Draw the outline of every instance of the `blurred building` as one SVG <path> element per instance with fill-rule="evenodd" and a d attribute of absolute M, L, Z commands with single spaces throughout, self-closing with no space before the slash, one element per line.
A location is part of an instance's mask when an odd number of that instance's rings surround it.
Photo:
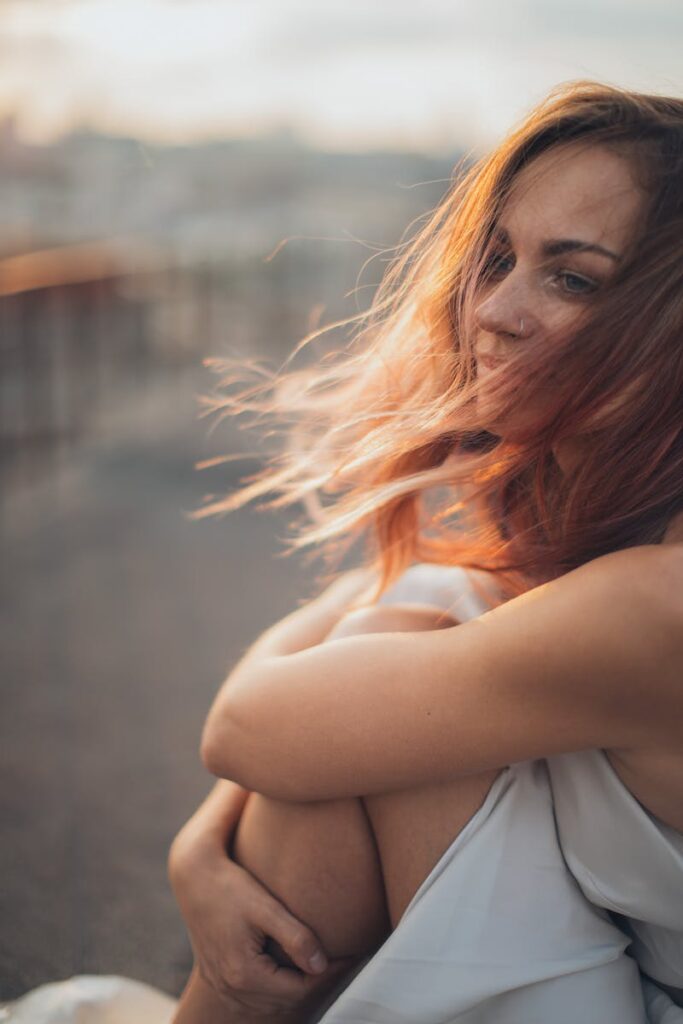
<path fill-rule="evenodd" d="M 0 124 L 0 470 L 19 457 L 25 462 L 89 431 L 102 404 L 115 403 L 122 390 L 140 385 L 146 374 L 162 375 L 200 364 L 202 357 L 229 353 L 264 356 L 279 364 L 310 326 L 312 316 L 328 321 L 367 306 L 387 264 L 381 252 L 397 243 L 409 223 L 435 205 L 448 185 L 453 163 L 415 154 L 387 153 L 338 154 L 313 151 L 287 132 L 254 139 L 227 140 L 186 147 L 150 147 L 132 139 L 77 132 L 50 146 L 27 145 L 18 138 L 11 118 Z M 374 257 L 360 279 L 359 272 L 369 257 Z"/>

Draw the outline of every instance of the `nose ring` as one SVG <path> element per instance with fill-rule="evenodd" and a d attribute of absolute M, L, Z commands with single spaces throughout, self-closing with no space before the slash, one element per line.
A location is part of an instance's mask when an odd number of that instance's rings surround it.
<path fill-rule="evenodd" d="M 519 333 L 522 334 L 523 334 L 524 328 L 524 323 L 523 319 L 520 319 L 520 326 Z"/>

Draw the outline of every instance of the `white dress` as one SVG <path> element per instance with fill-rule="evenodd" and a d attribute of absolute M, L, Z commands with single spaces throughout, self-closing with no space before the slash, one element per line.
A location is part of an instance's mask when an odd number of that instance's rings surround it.
<path fill-rule="evenodd" d="M 586 751 L 511 765 L 499 773 L 484 802 L 421 885 L 393 933 L 322 1017 L 323 1024 L 587 1024 L 683 1024 L 683 836 L 649 814 L 624 786 L 602 751 Z M 487 601 L 472 585 L 477 575 L 455 568 L 416 564 L 381 598 L 384 604 L 409 601 L 439 605 L 463 622 L 486 611 Z M 36 1024 L 135 1024 L 135 1015 L 112 1012 L 112 993 L 104 993 L 100 1005 L 92 1001 L 97 979 L 75 979 L 65 985 L 90 984 L 90 1009 L 86 1018 L 69 1009 L 66 989 L 60 1005 L 59 986 L 50 986 L 52 1004 L 36 990 L 31 1015 L 22 1017 L 22 999 L 9 1010 L 8 1021 Z M 148 1024 L 166 1024 L 173 1012 L 168 1002 L 145 1015 Z M 119 978 L 120 992 L 128 984 Z"/>

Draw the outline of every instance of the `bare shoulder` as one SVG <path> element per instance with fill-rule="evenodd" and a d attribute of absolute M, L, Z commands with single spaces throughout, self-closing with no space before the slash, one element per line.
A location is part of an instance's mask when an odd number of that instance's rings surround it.
<path fill-rule="evenodd" d="M 554 620 L 559 619 L 568 633 L 580 622 L 585 626 L 591 615 L 598 614 L 603 622 L 610 622 L 618 631 L 638 622 L 639 640 L 644 640 L 643 627 L 661 636 L 670 633 L 672 638 L 680 638 L 683 651 L 683 544 L 643 545 L 617 551 L 599 557 L 562 576 L 528 591 L 523 595 L 499 606 L 494 612 L 501 620 L 508 615 L 512 618 L 526 607 L 536 615 L 543 609 L 551 613 Z"/>
<path fill-rule="evenodd" d="M 666 697 L 667 689 L 677 705 L 683 694 L 681 683 L 683 676 L 683 544 L 639 546 L 615 552 L 597 559 L 583 567 L 587 592 L 594 587 L 599 594 L 599 602 L 606 611 L 606 618 L 627 647 L 632 643 L 639 648 L 641 665 L 648 665 L 648 687 L 654 699 L 659 694 L 664 700 L 663 707 L 671 706 Z"/>
<path fill-rule="evenodd" d="M 683 646 L 683 543 L 672 544 L 639 546 L 618 551 L 594 560 L 581 568 L 587 586 L 590 582 L 602 588 L 606 596 L 611 596 L 622 609 L 629 607 L 646 617 L 649 622 L 658 622 L 664 631 L 671 629 L 676 637 L 680 638 Z"/>
<path fill-rule="evenodd" d="M 683 545 L 635 546 L 602 556 L 499 606 L 474 622 L 472 634 L 476 642 L 476 624 L 481 622 L 477 658 L 485 676 L 501 680 L 501 689 L 525 697 L 535 708 L 547 703 L 546 723 L 570 713 L 577 726 L 565 749 L 580 749 L 583 745 L 611 749 L 680 746 L 683 712 Z"/>
<path fill-rule="evenodd" d="M 600 558 L 589 564 L 607 567 L 616 572 L 621 572 L 633 569 L 646 573 L 648 578 L 657 579 L 661 583 L 668 581 L 683 583 L 683 542 L 678 543 L 643 545 L 622 549 Z"/>

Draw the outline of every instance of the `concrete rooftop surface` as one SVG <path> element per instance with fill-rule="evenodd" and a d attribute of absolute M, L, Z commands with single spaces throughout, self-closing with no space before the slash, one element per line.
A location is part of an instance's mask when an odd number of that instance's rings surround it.
<path fill-rule="evenodd" d="M 68 447 L 19 485 L 4 486 L 2 500 L 2 575 L 0 756 L 3 764 L 0 800 L 3 840 L 0 846 L 0 999 L 10 999 L 41 983 L 80 973 L 118 973 L 153 984 L 174 995 L 180 991 L 191 966 L 190 946 L 166 879 L 166 852 L 173 836 L 213 784 L 199 760 L 198 745 L 203 718 L 225 673 L 263 629 L 311 594 L 313 573 L 298 557 L 278 558 L 290 516 L 242 511 L 221 519 L 191 523 L 185 514 L 200 504 L 204 491 L 234 487 L 234 468 L 207 480 L 192 464 L 216 451 L 231 451 L 229 427 L 207 446 L 207 424 L 196 420 L 196 374 L 187 372 L 133 389 L 100 425 L 97 436 Z"/>

